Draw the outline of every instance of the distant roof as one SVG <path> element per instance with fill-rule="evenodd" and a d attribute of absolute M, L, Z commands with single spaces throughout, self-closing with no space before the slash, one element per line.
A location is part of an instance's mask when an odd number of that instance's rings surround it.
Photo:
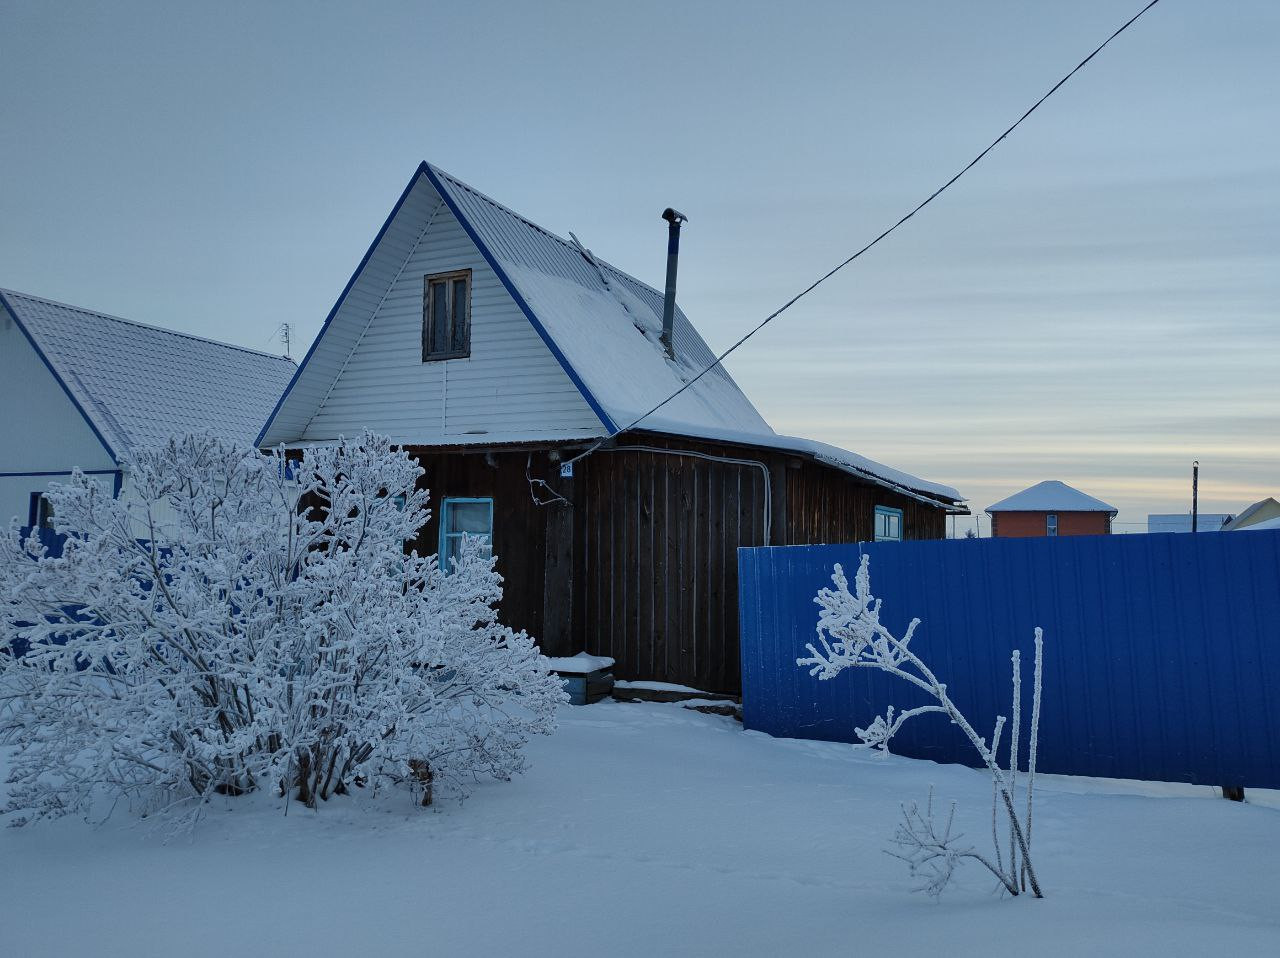
<path fill-rule="evenodd" d="M 1253 524 L 1240 527 L 1237 531 L 1273 531 L 1280 530 L 1280 517 L 1270 518 Z"/>
<path fill-rule="evenodd" d="M 431 189 L 445 202 L 601 422 L 604 435 L 615 435 L 688 382 L 717 357 L 677 306 L 673 332 L 676 360 L 668 360 L 659 344 L 664 294 L 599 258 L 575 238 L 567 240 L 543 228 L 431 164 L 422 163 L 339 300 L 295 377 L 295 382 L 309 372 L 308 363 L 362 272 L 381 256 L 380 241 L 415 190 Z M 955 489 L 912 476 L 832 446 L 776 435 L 722 365 L 717 365 L 636 428 L 804 452 L 835 468 L 886 485 L 957 503 L 963 499 Z M 293 388 L 292 383 L 258 437 L 259 442 L 292 441 L 296 436 L 282 434 L 275 420 Z M 340 375 L 342 362 L 323 364 L 330 376 Z M 404 256 L 393 245 L 385 256 Z"/>
<path fill-rule="evenodd" d="M 1191 533 L 1191 513 L 1179 513 L 1177 514 L 1148 514 L 1147 533 Z M 1220 514 L 1198 513 L 1196 527 L 1198 532 L 1220 531 L 1232 518 L 1231 514 Z"/>
<path fill-rule="evenodd" d="M 0 289 L 0 301 L 31 341 L 117 462 L 134 449 L 158 443 L 177 433 L 210 431 L 224 439 L 250 444 L 297 367 L 289 359 L 162 328 L 155 327 L 13 291 Z"/>
<path fill-rule="evenodd" d="M 1045 480 L 987 507 L 986 512 L 1106 512 L 1112 515 L 1118 513 L 1116 508 L 1058 480 Z"/>
<path fill-rule="evenodd" d="M 1280 504 L 1274 497 L 1268 497 L 1252 504 L 1233 517 L 1224 527 L 1225 531 L 1236 531 L 1240 529 L 1256 527 L 1280 514 Z"/>

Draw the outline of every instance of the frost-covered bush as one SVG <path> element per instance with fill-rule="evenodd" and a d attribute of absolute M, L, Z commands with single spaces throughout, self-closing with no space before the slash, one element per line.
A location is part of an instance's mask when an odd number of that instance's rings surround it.
<path fill-rule="evenodd" d="M 30 643 L 25 656 L 0 655 L 0 734 L 17 747 L 10 780 L 10 806 L 27 820 L 87 810 L 95 798 L 126 800 L 143 809 L 189 817 L 212 795 L 271 789 L 313 805 L 356 784 L 386 780 L 460 787 L 479 777 L 508 778 L 523 768 L 522 748 L 531 734 L 552 732 L 562 689 L 532 639 L 495 621 L 502 584 L 486 545 L 469 539 L 448 575 L 429 557 L 404 551 L 428 517 L 420 466 L 384 438 L 366 434 L 361 440 L 308 450 L 300 462 L 194 435 L 139 454 L 129 467 L 135 495 L 114 499 L 80 473 L 49 491 L 58 531 L 68 536 L 62 558 L 47 556 L 34 536 L 22 543 L 13 529 L 0 547 L 0 644 Z"/>
<path fill-rule="evenodd" d="M 796 660 L 820 680 L 832 679 L 848 668 L 873 668 L 921 688 L 935 703 L 898 712 L 890 705 L 885 716 L 878 716 L 865 728 L 854 729 L 865 746 L 886 751 L 894 735 L 908 719 L 927 713 L 942 713 L 963 731 L 991 773 L 993 786 L 992 829 L 994 853 L 985 856 L 953 832 L 954 805 L 941 827 L 934 816 L 932 789 L 923 810 L 914 802 L 903 806 L 903 819 L 892 840 L 898 851 L 890 853 L 908 863 L 912 875 L 923 880 L 920 889 L 937 897 L 950 881 L 956 866 L 964 859 L 974 859 L 989 869 L 1012 896 L 1030 888 L 1036 898 L 1044 897 L 1031 861 L 1031 830 L 1042 684 L 1042 630 L 1035 628 L 1034 687 L 1028 743 L 1028 771 L 1025 789 L 1025 813 L 1019 813 L 1017 791 L 1020 755 L 1021 711 L 1021 652 L 1012 652 L 1013 695 L 1008 768 L 1002 768 L 998 756 L 1006 716 L 997 716 L 990 747 L 953 703 L 946 686 L 909 646 L 920 621 L 914 618 L 901 638 L 894 636 L 880 621 L 881 602 L 870 591 L 869 556 L 863 554 L 852 593 L 841 565 L 836 564 L 832 578 L 834 589 L 821 588 L 814 601 L 819 605 L 818 644 L 806 644 L 810 655 Z M 1008 856 L 1002 851 L 1001 810 L 1008 823 Z"/>

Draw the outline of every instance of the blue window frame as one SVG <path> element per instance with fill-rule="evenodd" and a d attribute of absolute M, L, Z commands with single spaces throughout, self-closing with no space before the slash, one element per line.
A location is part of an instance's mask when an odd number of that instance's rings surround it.
<path fill-rule="evenodd" d="M 1046 536 L 1058 536 L 1058 515 L 1050 513 L 1046 515 Z"/>
<path fill-rule="evenodd" d="M 901 541 L 903 537 L 903 513 L 901 509 L 876 505 L 874 512 L 874 541 Z"/>
<path fill-rule="evenodd" d="M 493 498 L 450 497 L 441 501 L 439 558 L 442 568 L 447 572 L 453 569 L 453 560 L 459 556 L 464 535 L 478 536 L 491 546 L 493 529 Z"/>

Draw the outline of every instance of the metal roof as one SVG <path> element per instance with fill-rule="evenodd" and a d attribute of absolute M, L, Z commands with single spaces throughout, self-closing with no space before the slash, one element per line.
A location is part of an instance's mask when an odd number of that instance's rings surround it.
<path fill-rule="evenodd" d="M 444 202 L 610 435 L 619 433 L 714 362 L 716 355 L 677 306 L 673 332 L 675 361 L 668 359 L 657 342 L 663 308 L 663 293 L 605 262 L 576 240 L 556 235 L 429 163 L 421 163 L 338 299 L 294 377 L 258 437 L 258 443 L 297 442 L 342 370 L 387 286 L 404 262 L 405 250 L 426 225 L 440 201 Z M 776 434 L 722 366 L 716 366 L 636 427 L 644 430 L 793 450 L 800 441 Z M 820 461 L 863 478 L 876 477 L 891 485 L 958 502 L 962 498 L 954 489 L 911 476 L 834 447 L 826 447 Z"/>
<path fill-rule="evenodd" d="M 660 328 L 665 294 L 600 259 L 579 243 L 559 237 L 436 167 L 426 163 L 427 176 L 521 304 L 551 340 L 559 357 L 593 406 L 602 407 L 610 433 L 627 426 L 717 358 L 684 313 L 677 306 L 673 330 L 675 364 L 638 327 Z M 717 366 L 682 395 L 643 422 L 646 428 L 661 429 L 664 425 L 754 432 L 771 435 L 771 428 L 721 364 Z"/>
<path fill-rule="evenodd" d="M 210 431 L 224 439 L 252 444 L 263 420 L 296 369 L 292 360 L 171 330 L 159 328 L 9 290 L 0 290 L 0 302 L 9 312 L 117 462 L 132 450 L 161 442 L 176 434 Z"/>

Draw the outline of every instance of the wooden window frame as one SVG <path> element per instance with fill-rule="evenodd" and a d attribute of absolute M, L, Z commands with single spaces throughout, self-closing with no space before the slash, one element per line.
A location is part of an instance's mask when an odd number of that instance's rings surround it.
<path fill-rule="evenodd" d="M 42 492 L 30 492 L 28 526 L 32 528 L 46 528 L 52 530 L 53 526 L 51 521 L 53 513 L 52 506 L 46 494 Z"/>
<path fill-rule="evenodd" d="M 875 505 L 873 515 L 873 541 L 903 541 L 905 529 L 903 510 L 892 507 Z M 882 515 L 887 517 L 891 516 L 897 518 L 898 533 L 897 537 L 881 536 L 879 530 L 879 519 Z"/>
<path fill-rule="evenodd" d="M 471 334 L 471 324 L 472 272 L 470 268 L 424 275 L 423 285 L 422 362 L 432 362 L 466 358 L 470 358 Z M 463 349 L 456 351 L 433 352 L 430 348 L 433 338 L 431 300 L 433 283 L 444 282 L 451 297 L 453 282 L 460 279 L 465 280 L 466 287 Z"/>

